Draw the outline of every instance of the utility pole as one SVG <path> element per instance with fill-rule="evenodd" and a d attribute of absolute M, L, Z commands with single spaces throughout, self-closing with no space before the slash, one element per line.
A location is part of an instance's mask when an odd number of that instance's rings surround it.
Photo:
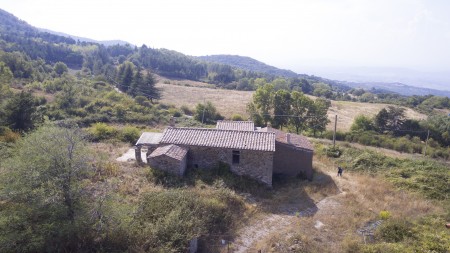
<path fill-rule="evenodd" d="M 202 125 L 204 122 L 204 118 L 206 105 L 204 100 L 203 106 L 204 108 L 203 107 L 202 120 Z"/>
<path fill-rule="evenodd" d="M 333 141 L 333 148 L 335 148 L 336 135 L 337 121 L 337 115 L 335 115 L 335 122 L 334 126 Z"/>
<path fill-rule="evenodd" d="M 426 144 L 425 142 L 424 156 L 426 156 L 427 147 L 429 138 L 429 129 L 427 132 Z"/>

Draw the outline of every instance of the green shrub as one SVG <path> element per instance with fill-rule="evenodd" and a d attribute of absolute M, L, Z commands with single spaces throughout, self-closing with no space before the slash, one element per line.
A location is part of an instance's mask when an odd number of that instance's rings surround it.
<path fill-rule="evenodd" d="M 94 141 L 98 141 L 112 138 L 116 136 L 117 135 L 117 131 L 115 128 L 104 123 L 98 122 L 100 123 L 96 123 L 91 127 L 90 132 Z"/>
<path fill-rule="evenodd" d="M 339 147 L 339 146 L 330 146 L 326 148 L 326 153 L 328 157 L 332 157 L 337 158 L 341 156 L 342 152 Z"/>
<path fill-rule="evenodd" d="M 140 130 L 137 128 L 133 126 L 125 126 L 122 130 L 121 128 L 120 137 L 121 141 L 126 142 L 128 142 L 134 144 L 138 139 L 140 135 Z"/>
<path fill-rule="evenodd" d="M 186 115 L 193 115 L 193 111 L 188 107 L 184 105 L 180 107 L 180 110 Z"/>
<path fill-rule="evenodd" d="M 171 116 L 176 117 L 181 117 L 182 115 L 181 111 L 176 108 L 169 108 L 168 111 Z"/>
<path fill-rule="evenodd" d="M 384 211 L 380 211 L 379 215 L 380 219 L 385 220 L 389 219 L 391 215 L 389 211 L 383 210 Z"/>
<path fill-rule="evenodd" d="M 242 116 L 239 114 L 233 114 L 231 118 L 232 121 L 243 121 L 244 120 Z"/>
<path fill-rule="evenodd" d="M 12 130 L 7 127 L 0 126 L 0 142 L 13 143 L 14 143 L 20 139 L 21 137 L 20 133 L 12 131 Z"/>
<path fill-rule="evenodd" d="M 153 252 L 185 252 L 189 244 L 189 240 L 203 235 L 218 234 L 227 230 L 231 226 L 233 218 L 233 214 L 232 210 L 242 209 L 242 203 L 239 201 L 228 192 L 223 191 L 216 193 L 201 193 L 196 191 L 183 189 L 169 189 L 164 191 L 150 192 L 146 194 L 141 198 L 139 207 L 134 217 L 135 245 L 145 246 L 144 251 L 151 250 Z"/>
<path fill-rule="evenodd" d="M 414 238 L 414 233 L 412 230 L 412 224 L 409 222 L 405 220 L 401 219 L 390 219 L 392 220 L 385 221 L 376 232 L 376 237 L 386 242 L 398 242 L 402 241 L 407 238 Z"/>

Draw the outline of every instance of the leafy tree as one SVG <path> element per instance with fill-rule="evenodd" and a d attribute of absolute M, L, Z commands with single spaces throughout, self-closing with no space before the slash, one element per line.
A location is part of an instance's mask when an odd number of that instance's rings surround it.
<path fill-rule="evenodd" d="M 361 95 L 360 100 L 362 102 L 370 102 L 375 100 L 375 96 L 374 94 L 369 92 L 365 92 L 365 93 Z"/>
<path fill-rule="evenodd" d="M 308 112 L 313 104 L 314 102 L 309 98 L 302 93 L 297 91 L 293 91 L 291 95 L 291 113 L 293 117 L 290 118 L 290 123 L 296 128 L 296 132 L 298 135 L 300 131 L 306 128 L 307 124 L 307 118 L 309 114 Z"/>
<path fill-rule="evenodd" d="M 255 104 L 256 108 L 260 110 L 262 116 L 265 124 L 270 121 L 271 117 L 270 118 L 270 113 L 273 108 L 273 96 L 274 86 L 271 84 L 266 84 L 263 86 L 259 87 L 256 91 L 253 96 L 253 103 Z"/>
<path fill-rule="evenodd" d="M 441 143 L 441 145 L 448 146 L 450 145 L 450 116 L 446 115 L 434 115 L 429 117 L 426 121 L 421 122 L 421 124 L 422 128 L 430 130 L 430 137 Z"/>
<path fill-rule="evenodd" d="M 62 92 L 57 95 L 56 100 L 57 103 L 61 109 L 74 109 L 72 108 L 76 105 L 77 91 L 77 90 L 73 82 L 69 82 L 63 85 Z"/>
<path fill-rule="evenodd" d="M 375 122 L 375 126 L 381 131 L 383 131 L 387 126 L 389 118 L 389 114 L 386 108 L 382 108 L 375 117 L 374 122 Z"/>
<path fill-rule="evenodd" d="M 209 101 L 205 103 L 207 104 L 200 103 L 196 106 L 194 118 L 199 121 L 203 123 L 212 123 L 217 120 L 223 118 L 220 114 L 218 114 L 216 109 L 212 102 Z"/>
<path fill-rule="evenodd" d="M 75 252 L 82 243 L 81 238 L 87 230 L 81 228 L 86 223 L 82 202 L 84 194 L 82 181 L 88 174 L 90 170 L 90 161 L 87 145 L 79 129 L 71 129 L 52 126 L 45 126 L 28 135 L 19 142 L 12 157 L 2 164 L 4 171 L 0 176 L 1 184 L 1 198 L 9 205 L 4 205 L 0 212 L 0 252 L 46 252 L 50 251 L 61 252 Z"/>
<path fill-rule="evenodd" d="M 4 110 L 6 125 L 15 130 L 27 131 L 28 130 L 33 129 L 38 118 L 36 111 L 37 108 L 35 100 L 31 92 L 20 91 L 21 92 L 12 96 L 7 102 Z"/>
<path fill-rule="evenodd" d="M 9 94 L 9 86 L 11 81 L 13 77 L 13 75 L 11 71 L 7 65 L 5 63 L 1 62 L 0 63 L 0 99 L 2 99 Z"/>
<path fill-rule="evenodd" d="M 290 90 L 289 84 L 288 83 L 286 79 L 282 78 L 277 78 L 273 80 L 272 83 L 274 86 L 274 90 L 277 91 L 282 89 L 285 90 Z"/>
<path fill-rule="evenodd" d="M 311 93 L 313 90 L 313 88 L 309 82 L 305 79 L 301 79 L 301 89 L 303 93 L 307 94 L 311 94 Z"/>
<path fill-rule="evenodd" d="M 405 118 L 405 109 L 401 107 L 389 106 L 386 108 L 388 109 L 384 108 L 375 116 L 375 125 L 381 130 L 387 129 L 390 130 L 397 130 L 401 129 L 403 122 L 404 124 Z"/>
<path fill-rule="evenodd" d="M 320 97 L 331 98 L 333 94 L 331 87 L 329 84 L 321 83 L 317 83 L 313 85 L 314 87 L 313 95 Z"/>
<path fill-rule="evenodd" d="M 249 115 L 250 115 L 250 119 L 253 121 L 256 126 L 262 126 L 264 125 L 264 121 L 262 116 L 259 112 L 256 106 L 253 102 L 249 102 L 246 107 L 246 110 Z"/>
<path fill-rule="evenodd" d="M 68 72 L 68 68 L 66 64 L 62 62 L 57 62 L 56 64 L 55 62 L 54 69 L 55 73 L 59 76 L 62 76 L 63 74 Z"/>
<path fill-rule="evenodd" d="M 279 127 L 278 126 L 282 128 L 284 126 L 288 124 L 289 118 L 287 115 L 289 115 L 291 110 L 291 94 L 286 90 L 282 89 L 280 90 L 279 90 L 275 93 L 273 101 L 274 105 L 273 104 L 274 110 L 274 115 L 273 122 L 275 127 Z"/>
<path fill-rule="evenodd" d="M 370 131 L 375 130 L 375 127 L 372 119 L 364 115 L 358 115 L 354 120 L 354 121 L 351 127 L 351 131 Z"/>
<path fill-rule="evenodd" d="M 320 131 L 321 132 L 325 131 L 326 127 L 326 126 L 329 122 L 327 115 L 328 108 L 331 106 L 331 102 L 328 100 L 321 98 L 317 98 L 311 106 L 308 112 L 308 124 L 311 129 L 313 129 L 313 133 L 315 137 L 316 135 L 316 131 Z"/>

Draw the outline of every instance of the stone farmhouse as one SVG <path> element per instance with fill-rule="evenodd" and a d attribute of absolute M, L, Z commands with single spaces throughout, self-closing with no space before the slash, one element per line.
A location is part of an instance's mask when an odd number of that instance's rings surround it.
<path fill-rule="evenodd" d="M 173 123 L 162 133 L 144 132 L 136 143 L 136 160 L 140 163 L 144 162 L 141 155 L 142 149 L 146 148 L 146 160 L 151 167 L 182 176 L 187 168 L 211 168 L 219 162 L 224 162 L 230 166 L 231 171 L 239 175 L 246 175 L 270 186 L 272 185 L 272 178 L 275 173 L 290 176 L 296 176 L 300 175 L 311 180 L 313 173 L 312 169 L 313 147 L 304 136 L 282 132 L 269 126 L 264 128 L 255 128 L 254 123 L 250 121 L 218 121 L 215 128 L 189 128 L 175 127 Z"/>

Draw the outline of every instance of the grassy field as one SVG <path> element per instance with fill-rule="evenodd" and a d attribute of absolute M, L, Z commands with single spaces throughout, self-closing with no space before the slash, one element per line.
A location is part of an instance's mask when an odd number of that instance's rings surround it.
<path fill-rule="evenodd" d="M 164 78 L 160 78 L 156 86 L 162 90 L 162 97 L 161 102 L 174 105 L 179 107 L 184 105 L 194 109 L 196 104 L 208 101 L 211 101 L 222 115 L 229 119 L 234 114 L 239 114 L 245 117 L 249 117 L 246 111 L 246 104 L 252 100 L 253 91 L 243 91 L 219 89 L 212 88 L 210 84 L 185 80 L 169 80 Z M 331 122 L 326 127 L 331 130 L 334 126 L 335 115 L 338 115 L 338 120 L 337 127 L 338 131 L 348 131 L 355 117 L 361 114 L 372 116 L 376 114 L 383 108 L 389 106 L 386 104 L 381 104 L 365 103 L 342 101 L 332 101 L 332 105 L 328 112 L 328 116 Z M 414 119 L 425 119 L 426 115 L 416 112 L 408 108 L 406 110 L 406 117 Z"/>

